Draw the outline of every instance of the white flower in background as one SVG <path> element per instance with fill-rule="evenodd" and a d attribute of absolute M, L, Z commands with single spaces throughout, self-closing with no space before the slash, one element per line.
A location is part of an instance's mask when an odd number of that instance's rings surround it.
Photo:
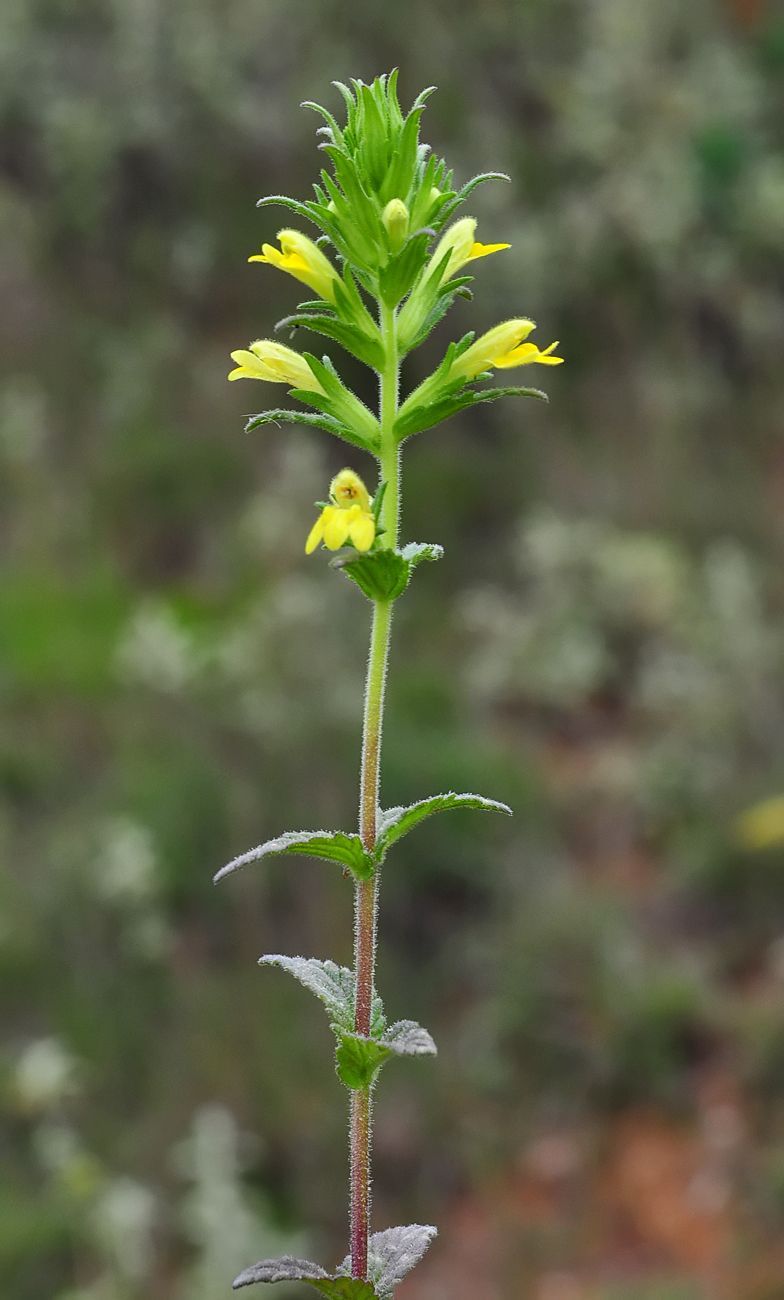
<path fill-rule="evenodd" d="M 238 1150 L 241 1136 L 231 1112 L 219 1105 L 205 1106 L 196 1113 L 190 1136 L 176 1148 L 174 1154 L 177 1167 L 195 1185 L 185 1201 L 183 1216 L 186 1233 L 201 1254 L 178 1294 L 178 1300 L 213 1300 L 225 1290 L 227 1280 L 256 1259 L 284 1254 L 301 1254 L 305 1248 L 302 1236 L 282 1233 L 267 1222 L 263 1214 L 250 1208 L 240 1179 L 241 1165 Z"/>
<path fill-rule="evenodd" d="M 174 611 L 162 602 L 147 601 L 143 603 L 131 620 L 117 648 L 116 665 L 120 680 L 130 684 L 139 684 L 170 694 L 178 693 L 191 681 L 198 671 L 198 663 L 192 636 L 180 624 Z"/>
<path fill-rule="evenodd" d="M 28 1045 L 17 1062 L 13 1077 L 13 1091 L 25 1109 L 32 1112 L 42 1112 L 57 1106 L 60 1102 L 78 1092 L 77 1079 L 77 1062 L 58 1037 L 52 1036 L 37 1040 Z"/>
<path fill-rule="evenodd" d="M 152 835 L 147 828 L 128 817 L 117 817 L 108 821 L 103 828 L 99 850 L 95 863 L 95 878 L 99 893 L 109 901 L 132 903 L 146 901 L 156 892 L 156 854 Z"/>
<path fill-rule="evenodd" d="M 147 1187 L 127 1177 L 120 1177 L 110 1183 L 100 1196 L 94 1208 L 93 1219 L 96 1236 L 103 1254 L 111 1264 L 113 1270 L 124 1281 L 140 1284 L 150 1275 L 154 1260 L 154 1232 L 157 1214 L 156 1197 Z"/>

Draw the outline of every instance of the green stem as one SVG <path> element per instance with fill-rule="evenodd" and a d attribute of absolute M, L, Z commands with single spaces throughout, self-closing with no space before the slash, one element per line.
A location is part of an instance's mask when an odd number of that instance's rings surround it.
<path fill-rule="evenodd" d="M 385 684 L 391 631 L 392 601 L 375 601 L 365 696 L 360 793 L 359 830 L 365 848 L 371 851 L 376 841 L 380 777 L 380 760 Z M 385 529 L 384 544 L 396 547 L 399 515 L 399 453 L 394 440 L 393 427 L 398 405 L 399 367 L 394 309 L 381 307 L 381 325 L 387 359 L 380 383 L 381 479 L 388 484 L 379 520 Z M 370 1087 L 352 1092 L 350 1134 L 351 1268 L 353 1278 L 366 1278 L 370 1211 L 370 1159 L 372 1128 Z M 377 880 L 357 882 L 355 894 L 355 978 L 356 982 L 355 1033 L 367 1037 L 370 1033 L 374 978 L 376 934 Z"/>

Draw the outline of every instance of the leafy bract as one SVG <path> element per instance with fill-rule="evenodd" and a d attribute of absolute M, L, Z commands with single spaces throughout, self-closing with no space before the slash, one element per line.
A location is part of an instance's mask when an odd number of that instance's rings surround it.
<path fill-rule="evenodd" d="M 373 851 L 374 859 L 380 864 L 391 845 L 413 828 L 425 818 L 439 811 L 457 808 L 474 808 L 497 811 L 512 815 L 512 810 L 502 802 L 472 794 L 459 794 L 448 792 L 419 801 L 411 805 L 396 807 L 380 812 L 376 842 Z"/>
<path fill-rule="evenodd" d="M 323 1001 L 335 1029 L 353 1032 L 356 984 L 354 972 L 331 961 L 312 958 L 290 957 L 272 953 L 259 959 L 259 964 L 277 966 L 289 972 L 302 984 Z M 371 1013 L 371 1035 L 378 1037 L 384 1033 L 386 1024 L 381 999 L 374 994 Z"/>
<path fill-rule="evenodd" d="M 330 1275 L 316 1263 L 288 1256 L 260 1261 L 246 1269 L 233 1281 L 232 1288 L 236 1289 L 256 1283 L 271 1283 L 281 1281 L 303 1281 L 313 1286 L 332 1300 L 380 1300 L 371 1282 L 352 1278 L 341 1271 Z"/>
<path fill-rule="evenodd" d="M 339 556 L 331 561 L 332 566 L 340 569 L 359 586 L 370 600 L 393 600 L 399 597 L 407 587 L 414 568 L 423 561 L 441 559 L 444 549 L 437 544 L 410 543 L 400 551 L 387 548 L 362 554 L 351 553 Z"/>
<path fill-rule="evenodd" d="M 304 1281 L 334 1300 L 389 1300 L 395 1288 L 423 1257 L 437 1233 L 437 1228 L 426 1225 L 412 1224 L 387 1229 L 370 1235 L 368 1242 L 368 1281 L 350 1278 L 351 1256 L 347 1256 L 332 1275 L 315 1263 L 290 1256 L 260 1261 L 242 1272 L 233 1283 L 233 1289 L 256 1283 L 271 1283 L 279 1281 Z"/>
<path fill-rule="evenodd" d="M 303 311 L 285 318 L 274 327 L 278 332 L 288 327 L 295 328 L 302 327 L 335 340 L 360 360 L 378 371 L 382 370 L 384 365 L 384 349 L 380 339 L 367 334 L 356 325 L 338 318 L 334 313 Z"/>
<path fill-rule="evenodd" d="M 532 397 L 545 402 L 549 400 L 546 394 L 538 389 L 522 387 L 503 387 L 479 390 L 462 386 L 466 382 L 462 379 L 450 385 L 446 385 L 428 401 L 412 403 L 410 398 L 401 408 L 394 425 L 397 442 L 401 442 L 408 437 L 432 427 L 460 411 L 481 402 L 491 401 L 510 396 Z"/>
<path fill-rule="evenodd" d="M 364 449 L 369 449 L 366 441 L 340 420 L 326 413 L 315 415 L 309 412 L 303 412 L 282 408 L 277 408 L 250 416 L 245 427 L 246 432 L 267 424 L 277 424 L 281 421 L 319 427 L 338 437 Z M 300 390 L 291 390 L 291 396 L 300 397 Z"/>
<path fill-rule="evenodd" d="M 340 1033 L 336 1052 L 337 1072 L 343 1083 L 351 1090 L 360 1090 L 373 1085 L 382 1064 L 392 1055 L 408 1055 L 412 1056 L 435 1055 L 437 1050 L 430 1033 L 414 1021 L 405 1020 L 397 1022 L 384 1031 L 381 1036 L 361 1036 L 352 1031 Z"/>
<path fill-rule="evenodd" d="M 260 860 L 267 856 L 279 854 L 304 854 L 340 863 L 351 871 L 357 879 L 364 880 L 370 879 L 374 872 L 374 860 L 364 849 L 359 835 L 352 833 L 320 831 L 304 832 L 288 832 L 240 855 L 221 869 L 214 877 L 215 882 L 250 862 Z"/>
<path fill-rule="evenodd" d="M 413 1224 L 388 1229 L 371 1235 L 368 1242 L 368 1275 L 380 1300 L 388 1300 L 395 1288 L 420 1260 L 437 1234 L 437 1228 L 430 1226 Z M 348 1255 L 341 1265 L 342 1270 L 350 1271 L 351 1261 Z"/>

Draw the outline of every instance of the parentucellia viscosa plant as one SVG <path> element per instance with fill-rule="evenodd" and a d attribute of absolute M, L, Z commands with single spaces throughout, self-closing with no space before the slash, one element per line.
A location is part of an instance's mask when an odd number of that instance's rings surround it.
<path fill-rule="evenodd" d="M 371 1097 L 381 1066 L 390 1056 L 435 1054 L 430 1033 L 411 1020 L 388 1024 L 374 982 L 378 888 L 381 865 L 395 842 L 431 813 L 466 806 L 508 812 L 506 805 L 477 795 L 449 793 L 428 797 L 410 806 L 380 810 L 378 804 L 384 692 L 393 604 L 405 590 L 416 566 L 443 553 L 436 543 L 398 545 L 401 443 L 463 409 L 508 395 L 546 398 L 538 389 L 482 386 L 494 369 L 509 369 L 536 363 L 559 365 L 554 342 L 543 352 L 526 340 L 535 323 L 525 318 L 506 320 L 475 340 L 472 332 L 449 345 L 440 366 L 401 403 L 399 397 L 400 361 L 426 338 L 472 279 L 460 273 L 472 262 L 509 245 L 476 243 L 474 218 L 450 219 L 480 181 L 506 178 L 497 173 L 479 174 L 456 193 L 445 165 L 419 142 L 419 123 L 428 91 L 422 92 L 405 118 L 399 109 L 394 72 L 369 86 L 354 80 L 351 89 L 337 83 L 347 105 L 347 123 L 342 129 L 328 111 L 311 103 L 327 123 L 319 129 L 334 173 L 323 171 L 311 202 L 275 195 L 260 202 L 285 206 L 322 232 L 315 242 L 296 229 L 279 231 L 279 249 L 268 244 L 252 260 L 281 268 L 319 295 L 281 323 L 327 336 L 377 372 L 380 381 L 378 418 L 346 387 L 331 361 L 263 338 L 232 354 L 236 366 L 229 379 L 251 378 L 290 385 L 290 396 L 308 409 L 271 409 L 249 419 L 248 429 L 284 420 L 318 426 L 377 457 L 380 478 L 373 498 L 357 474 L 346 468 L 335 477 L 306 543 L 306 551 L 346 549 L 332 561 L 374 604 L 365 698 L 358 831 L 289 832 L 240 856 L 218 873 L 217 879 L 269 854 L 308 854 L 341 864 L 355 889 L 354 970 L 311 958 L 271 955 L 260 961 L 286 969 L 325 1003 L 337 1040 L 337 1074 L 350 1093 L 350 1252 L 333 1274 L 314 1263 L 288 1257 L 258 1262 L 235 1279 L 234 1287 L 286 1280 L 306 1281 L 334 1300 L 385 1300 L 427 1249 L 436 1229 L 416 1224 L 370 1234 Z"/>

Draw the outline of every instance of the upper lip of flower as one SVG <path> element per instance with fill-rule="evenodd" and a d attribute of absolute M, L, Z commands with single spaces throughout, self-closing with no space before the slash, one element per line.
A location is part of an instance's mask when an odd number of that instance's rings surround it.
<path fill-rule="evenodd" d="M 316 291 L 324 299 L 334 303 L 334 283 L 338 277 L 334 268 L 315 243 L 300 232 L 284 228 L 278 234 L 281 250 L 267 243 L 263 244 L 261 254 L 252 256 L 247 260 L 267 263 L 287 272 Z"/>
<path fill-rule="evenodd" d="M 484 245 L 475 241 L 474 236 L 477 223 L 475 219 L 467 217 L 458 221 L 444 233 L 431 258 L 430 267 L 434 270 L 443 259 L 448 250 L 451 250 L 449 260 L 440 278 L 443 284 L 458 272 L 469 261 L 510 247 L 509 243 L 500 243 Z"/>
<path fill-rule="evenodd" d="M 303 357 L 293 350 L 273 340 L 257 340 L 249 345 L 249 350 L 236 350 L 229 355 L 237 362 L 237 368 L 231 371 L 228 378 L 234 380 L 243 377 L 262 379 L 271 382 L 289 383 L 294 388 L 323 393 L 323 389 Z"/>

